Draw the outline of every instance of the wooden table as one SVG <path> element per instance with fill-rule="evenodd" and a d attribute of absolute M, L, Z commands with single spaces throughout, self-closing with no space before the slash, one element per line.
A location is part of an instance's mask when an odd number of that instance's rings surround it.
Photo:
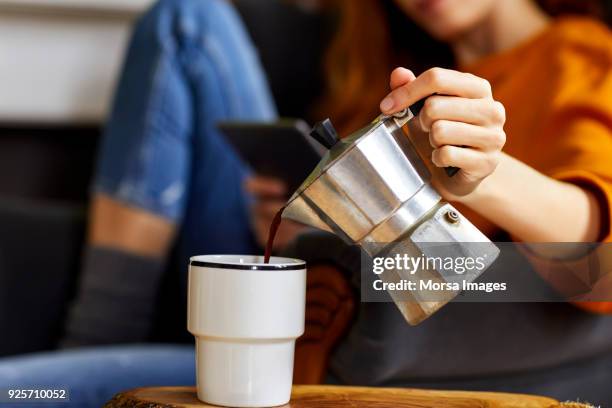
<path fill-rule="evenodd" d="M 420 390 L 414 389 L 352 387 L 336 386 L 298 386 L 293 387 L 291 402 L 284 407 L 293 408 L 320 407 L 324 408 L 341 407 L 359 408 L 363 407 L 388 408 L 550 408 L 569 407 L 573 408 L 588 407 L 588 405 L 567 403 L 561 403 L 550 398 L 515 394 L 477 392 Z M 104 408 L 195 408 L 212 407 L 199 401 L 194 387 L 157 387 L 155 388 L 140 388 L 117 394 Z"/>

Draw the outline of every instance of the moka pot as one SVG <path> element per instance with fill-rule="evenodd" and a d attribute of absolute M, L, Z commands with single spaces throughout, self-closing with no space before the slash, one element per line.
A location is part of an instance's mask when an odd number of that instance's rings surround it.
<path fill-rule="evenodd" d="M 364 128 L 340 140 L 330 120 L 325 120 L 313 129 L 312 136 L 328 149 L 320 163 L 289 200 L 282 216 L 338 235 L 348 243 L 358 245 L 371 258 L 382 256 L 392 257 L 398 254 L 416 257 L 478 257 L 483 259 L 483 268 L 473 273 L 460 275 L 440 267 L 421 268 L 408 274 L 400 270 L 389 270 L 380 276 L 387 283 L 408 279 L 416 282 L 430 280 L 440 283 L 462 280 L 472 281 L 491 265 L 499 253 L 498 248 L 466 218 L 450 204 L 444 201 L 431 184 L 432 176 L 404 128 L 414 116 L 413 111 L 418 111 L 421 106 L 414 106 L 392 116 L 382 115 Z M 461 290 L 452 290 L 436 293 L 427 290 L 389 291 L 408 324 L 416 325 L 434 313 L 456 296 Z M 459 169 L 446 167 L 447 176 L 452 177 Z"/>

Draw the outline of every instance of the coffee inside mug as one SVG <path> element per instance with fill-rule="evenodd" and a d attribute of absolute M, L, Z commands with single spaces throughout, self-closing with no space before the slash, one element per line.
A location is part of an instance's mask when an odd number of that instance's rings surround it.
<path fill-rule="evenodd" d="M 258 270 L 299 270 L 306 267 L 305 261 L 291 258 L 279 257 L 270 257 L 269 263 L 265 263 L 265 256 L 251 255 L 204 255 L 200 256 L 195 256 L 190 259 L 190 265 L 205 267 L 213 267 L 231 269 Z"/>

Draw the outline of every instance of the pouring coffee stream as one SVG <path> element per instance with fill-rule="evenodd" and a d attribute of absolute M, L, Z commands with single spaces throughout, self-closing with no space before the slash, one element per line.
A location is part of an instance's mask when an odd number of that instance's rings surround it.
<path fill-rule="evenodd" d="M 484 257 L 484 269 L 463 278 L 469 282 L 475 280 L 496 258 L 500 250 L 450 204 L 444 201 L 431 184 L 431 174 L 414 146 L 410 134 L 405 132 L 404 127 L 423 106 L 422 102 L 393 115 L 381 115 L 364 128 L 340 140 L 329 118 L 317 124 L 310 135 L 328 149 L 322 160 L 275 217 L 270 229 L 265 256 L 268 263 L 275 236 L 282 218 L 290 219 L 337 235 L 349 244 L 359 246 L 369 258 L 394 256 L 429 257 L 449 256 L 458 257 Z M 449 292 L 434 298 L 426 291 L 388 291 L 408 323 L 416 325 L 434 313 L 456 296 L 460 291 Z M 456 273 L 439 267 L 432 269 L 424 268 L 414 271 L 391 270 L 379 276 L 386 283 L 426 280 L 444 283 L 458 279 Z M 451 177 L 458 172 L 458 168 L 445 168 L 446 174 Z"/>
<path fill-rule="evenodd" d="M 271 254 L 272 256 L 273 247 L 276 235 L 281 222 L 282 222 L 282 215 L 284 210 L 287 206 L 283 206 L 275 215 L 269 229 L 265 250 L 264 257 L 264 263 L 268 264 L 270 260 Z"/>

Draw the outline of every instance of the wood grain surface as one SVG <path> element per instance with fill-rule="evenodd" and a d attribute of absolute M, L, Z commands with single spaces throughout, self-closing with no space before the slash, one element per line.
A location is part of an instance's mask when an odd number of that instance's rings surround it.
<path fill-rule="evenodd" d="M 359 408 L 363 407 L 386 408 L 511 408 L 535 408 L 588 407 L 584 405 L 564 405 L 550 398 L 526 395 L 482 392 L 424 390 L 415 389 L 348 387 L 341 386 L 299 385 L 293 387 L 291 402 L 283 407 L 294 408 L 319 407 L 325 408 L 338 407 Z M 140 388 L 118 394 L 106 404 L 104 408 L 195 408 L 212 407 L 199 401 L 194 387 L 157 387 L 155 388 Z"/>

